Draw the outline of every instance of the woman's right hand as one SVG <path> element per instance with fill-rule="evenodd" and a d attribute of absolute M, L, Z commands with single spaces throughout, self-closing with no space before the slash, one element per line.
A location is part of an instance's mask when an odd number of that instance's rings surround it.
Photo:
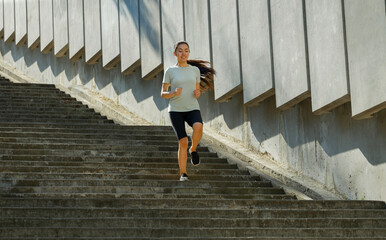
<path fill-rule="evenodd" d="M 182 91 L 182 88 L 176 88 L 175 92 L 175 96 L 180 96 Z"/>

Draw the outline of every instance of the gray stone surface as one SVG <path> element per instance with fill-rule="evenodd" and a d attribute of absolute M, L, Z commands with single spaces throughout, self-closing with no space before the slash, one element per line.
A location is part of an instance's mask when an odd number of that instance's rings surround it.
<path fill-rule="evenodd" d="M 243 89 L 244 103 L 250 106 L 250 105 L 257 104 L 274 94 L 274 85 L 272 59 L 272 53 L 270 27 L 269 1 L 263 0 L 244 0 L 238 2 L 239 6 L 239 10 L 242 14 L 239 15 L 240 25 L 240 40 L 242 65 Z"/>
<path fill-rule="evenodd" d="M 101 56 L 102 51 L 101 38 L 101 28 L 100 5 L 100 0 L 84 0 L 84 13 L 85 35 L 85 59 L 86 63 L 92 64 L 96 63 Z"/>
<path fill-rule="evenodd" d="M 173 53 L 174 50 L 173 47 L 176 41 L 184 40 L 184 25 L 183 12 L 184 14 L 183 5 L 183 0 L 171 0 L 169 1 L 161 1 L 162 25 L 162 33 L 163 55 L 163 61 L 164 69 L 167 69 L 168 67 L 176 64 L 176 58 Z"/>
<path fill-rule="evenodd" d="M 352 113 L 353 117 L 358 119 L 367 118 L 386 107 L 386 28 L 385 1 L 381 0 L 367 1 L 353 0 L 351 1 L 344 1 L 345 5 L 346 27 L 349 70 L 350 80 L 350 89 L 352 108 Z"/>
<path fill-rule="evenodd" d="M 26 44 L 27 40 L 27 9 L 26 0 L 19 0 L 15 1 L 15 41 L 17 45 L 18 46 L 22 46 Z"/>
<path fill-rule="evenodd" d="M 303 10 L 303 0 L 289 0 L 285 1 L 275 0 L 271 0 L 271 7 L 272 34 L 274 65 L 275 83 L 276 105 L 281 110 L 285 110 L 292 107 L 301 101 L 310 96 L 310 90 L 307 69 L 307 59 Z"/>
<path fill-rule="evenodd" d="M 68 1 L 66 0 L 54 0 L 53 2 L 54 20 L 54 53 L 56 57 L 62 57 L 66 55 L 68 51 L 69 45 L 68 47 L 69 42 L 68 38 Z"/>
<path fill-rule="evenodd" d="M 39 17 L 40 25 L 40 48 L 43 53 L 47 53 L 51 52 L 54 43 L 53 16 L 53 1 L 51 0 L 40 0 L 39 4 L 40 14 L 40 19 Z"/>
<path fill-rule="evenodd" d="M 162 62 L 163 58 L 162 57 L 161 32 L 160 0 L 143 0 L 139 1 L 140 11 L 140 40 L 141 62 L 141 66 L 142 78 L 147 79 L 152 79 L 163 69 Z"/>
<path fill-rule="evenodd" d="M 0 0 L 0 38 L 1 40 L 4 36 L 4 8 L 3 10 L 4 4 L 4 0 Z"/>
<path fill-rule="evenodd" d="M 336 192 L 350 199 L 373 199 L 386 200 L 386 190 L 383 185 L 386 180 L 385 148 L 386 142 L 386 111 L 380 111 L 371 118 L 358 121 L 352 118 L 350 104 L 346 103 L 331 110 L 331 114 L 317 116 L 312 113 L 311 99 L 306 99 L 293 108 L 283 112 L 276 108 L 275 96 L 270 97 L 257 106 L 245 107 L 243 93 L 235 94 L 230 101 L 225 103 L 214 102 L 214 92 L 207 92 L 199 98 L 200 105 L 205 127 L 204 132 L 214 131 L 219 136 L 215 138 L 228 140 L 233 148 L 239 150 L 244 147 L 255 156 L 247 159 L 254 165 L 261 165 L 259 156 L 283 167 L 283 174 L 295 172 L 297 178 L 318 182 L 326 189 Z M 43 83 L 53 83 L 70 88 L 74 85 L 82 85 L 106 101 L 113 102 L 154 124 L 170 125 L 167 109 L 167 100 L 160 98 L 162 73 L 157 74 L 155 81 L 142 81 L 140 70 L 128 75 L 122 75 L 120 69 L 105 70 L 101 63 L 90 66 L 81 61 L 74 63 L 65 58 L 57 58 L 52 54 L 43 55 L 38 51 L 31 51 L 26 47 L 16 47 L 15 43 L 5 43 L 0 40 L 0 69 L 7 63 L 11 73 L 18 71 Z M 185 1 L 185 23 L 189 26 L 195 22 L 189 16 L 202 16 L 201 21 L 188 29 L 203 29 L 198 35 L 186 28 L 186 34 L 198 40 L 191 42 L 192 54 L 210 54 L 205 50 L 207 43 L 205 39 L 200 47 L 199 37 L 206 39 L 204 22 L 208 1 Z M 360 33 L 368 34 L 367 25 L 362 25 L 362 31 L 356 30 L 359 38 L 354 38 L 373 52 L 372 46 L 382 52 L 384 43 L 371 40 L 368 47 Z M 382 66 L 374 64 L 383 59 L 375 53 L 374 58 L 365 58 L 363 64 L 372 63 L 374 75 L 383 70 Z M 371 4 L 366 7 L 360 6 L 361 10 L 356 16 L 369 16 L 368 12 L 374 12 L 370 16 L 379 19 L 376 11 L 367 9 Z M 361 78 L 364 84 L 370 85 L 374 83 L 381 88 L 383 84 L 372 80 L 371 75 Z M 362 96 L 375 99 L 383 95 L 384 91 Z M 196 15 L 192 13 L 186 7 L 192 5 L 197 7 Z M 354 22 L 357 26 L 364 19 L 358 18 Z M 365 50 L 355 46 L 356 51 Z M 228 63 L 229 67 L 233 67 L 233 61 Z M 385 5 L 376 8 L 385 10 Z M 287 91 L 296 86 L 289 85 Z M 98 30 L 94 23 L 93 31 Z M 233 149 L 229 149 L 229 153 L 234 153 Z M 369 26 L 376 27 L 373 22 Z M 377 26 L 383 29 L 383 25 Z M 280 178 L 284 175 L 276 175 Z"/>
<path fill-rule="evenodd" d="M 192 1 L 188 0 L 184 0 L 185 33 L 186 41 L 189 43 L 191 51 L 190 56 L 191 59 L 200 59 L 208 61 L 211 61 L 210 38 L 209 23 L 209 19 L 208 0 L 198 0 Z M 198 32 L 201 34 L 196 34 Z"/>
<path fill-rule="evenodd" d="M 102 56 L 103 68 L 110 69 L 116 66 L 120 59 L 120 50 L 119 27 L 119 7 L 118 0 L 101 0 L 101 21 L 102 43 Z"/>
<path fill-rule="evenodd" d="M 84 53 L 84 21 L 83 0 L 68 0 L 68 11 L 69 33 L 69 59 L 74 61 L 79 60 Z"/>
<path fill-rule="evenodd" d="M 338 106 L 350 100 L 349 91 L 348 74 L 346 70 L 346 53 L 344 32 L 343 7 L 341 1 L 334 1 L 324 0 L 318 1 L 310 0 L 306 0 L 307 28 L 309 56 L 310 76 L 310 81 L 312 97 L 312 111 L 317 114 L 325 113 Z"/>
<path fill-rule="evenodd" d="M 5 42 L 12 42 L 15 38 L 15 17 L 14 0 L 4 0 L 4 38 Z"/>
<path fill-rule="evenodd" d="M 28 31 L 27 44 L 28 48 L 32 50 L 33 49 L 37 48 L 40 43 L 40 35 L 39 14 L 39 1 L 33 0 L 27 0 L 27 33 Z"/>
<path fill-rule="evenodd" d="M 140 63 L 140 56 L 139 23 L 139 5 L 138 0 L 119 0 L 120 32 L 120 42 L 121 64 L 121 71 L 125 74 L 131 73 L 139 67 Z"/>
<path fill-rule="evenodd" d="M 234 95 L 242 90 L 242 85 L 241 66 L 239 46 L 239 37 L 237 4 L 237 0 L 211 0 L 210 3 L 211 38 L 212 42 L 213 60 L 213 67 L 216 69 L 217 73 L 215 80 L 215 100 L 219 102 L 227 101 Z"/>

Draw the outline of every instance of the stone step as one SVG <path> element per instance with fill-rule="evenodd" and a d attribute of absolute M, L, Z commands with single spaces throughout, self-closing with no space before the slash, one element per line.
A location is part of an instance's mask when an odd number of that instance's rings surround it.
<path fill-rule="evenodd" d="M 171 168 L 175 169 L 178 168 L 178 162 L 176 161 L 173 163 L 164 163 L 152 162 L 148 163 L 136 162 L 95 162 L 97 161 L 91 162 L 73 162 L 51 161 L 50 162 L 44 161 L 0 161 L 0 169 L 2 165 L 3 166 L 18 166 L 31 167 L 29 166 L 38 167 L 43 167 L 47 166 L 54 167 L 63 167 L 61 166 L 70 167 L 76 167 L 80 166 L 87 167 L 94 167 L 98 168 L 107 167 L 116 167 L 139 168 Z M 197 169 L 238 169 L 237 165 L 233 164 L 223 163 L 217 163 L 215 164 L 202 161 L 199 166 L 193 166 Z"/>
<path fill-rule="evenodd" d="M 66 113 L 58 114 L 44 114 L 46 113 L 40 114 L 29 115 L 27 114 L 19 115 L 11 114 L 5 115 L 7 114 L 2 114 L 0 117 L 0 122 L 13 122 L 16 118 L 18 122 L 34 122 L 50 121 L 55 120 L 61 122 L 71 121 L 76 120 L 82 121 L 87 120 L 107 120 L 107 117 L 91 113 L 83 112 L 85 113 L 69 114 L 64 114 Z"/>
<path fill-rule="evenodd" d="M 58 150 L 88 150 L 111 151 L 124 151 L 122 150 L 131 151 L 138 151 L 140 146 L 140 151 L 178 151 L 178 147 L 177 144 L 172 144 L 176 146 L 165 146 L 145 144 L 138 142 L 134 141 L 131 145 L 123 144 L 119 143 L 119 144 L 83 144 L 61 143 L 1 143 L 0 147 L 0 152 L 2 152 L 1 150 L 15 150 L 19 149 L 28 150 L 51 150 L 49 151 Z M 197 147 L 197 151 L 200 153 L 209 152 L 208 147 Z"/>
<path fill-rule="evenodd" d="M 178 147 L 154 146 L 139 147 L 135 146 L 127 146 L 127 149 L 132 149 L 132 151 L 125 151 L 117 149 L 105 150 L 92 149 L 88 150 L 74 150 L 70 148 L 66 149 L 8 149 L 0 149 L 0 155 L 44 155 L 81 156 L 89 156 L 112 157 L 120 156 L 123 157 L 143 157 L 147 156 L 152 157 L 174 157 L 177 153 Z M 218 155 L 216 153 L 208 152 L 199 152 L 200 156 L 205 157 L 215 157 Z"/>
<path fill-rule="evenodd" d="M 67 218 L 61 219 L 39 218 L 8 218 L 0 219 L 0 226 L 6 226 L 12 228 L 20 227 L 27 228 L 35 227 L 58 228 L 74 228 L 78 227 L 83 228 L 89 228 L 93 227 L 102 228 L 113 228 L 118 226 L 122 228 L 198 228 L 204 226 L 210 226 L 216 228 L 239 228 L 243 227 L 254 228 L 280 228 L 284 229 L 289 228 L 352 228 L 363 229 L 386 228 L 386 222 L 375 218 L 362 218 L 358 219 L 340 218 L 284 218 L 271 218 L 267 219 L 253 218 L 216 218 L 212 219 L 208 218 L 158 218 L 132 218 L 116 217 L 114 218 Z"/>
<path fill-rule="evenodd" d="M 173 156 L 165 157 L 118 157 L 110 157 L 88 156 L 64 156 L 42 155 L 0 155 L 0 160 L 8 161 L 12 160 L 17 161 L 42 161 L 49 162 L 53 161 L 74 162 L 85 162 L 83 163 L 92 162 L 101 162 L 99 163 L 107 162 L 116 163 L 114 162 L 121 163 L 139 163 L 137 162 L 144 163 L 174 163 L 178 162 L 177 155 Z M 227 163 L 227 159 L 223 158 L 219 158 L 215 156 L 213 157 L 208 157 L 200 156 L 201 163 L 217 163 L 215 164 L 223 163 Z"/>
<path fill-rule="evenodd" d="M 15 108 L 8 109 L 0 108 L 0 114 L 11 114 L 30 113 L 38 113 L 42 112 L 47 113 L 62 113 L 64 112 L 69 113 L 88 112 L 96 112 L 92 109 L 88 108 L 74 108 L 63 106 L 59 107 L 53 108 L 38 108 L 40 107 L 30 108 L 31 107 L 26 108 L 14 109 Z M 9 123 L 12 124 L 18 124 L 16 120 L 15 123 Z M 34 124 L 32 123 L 25 123 L 28 124 Z"/>
<path fill-rule="evenodd" d="M 3 102 L 19 102 L 21 103 L 34 101 L 32 102 L 60 102 L 64 103 L 73 101 L 78 102 L 77 99 L 72 97 L 68 95 L 63 95 L 62 93 L 62 96 L 53 96 L 41 98 L 42 97 L 37 97 L 17 96 L 11 96 L 13 97 L 5 96 L 0 96 L 0 101 Z"/>
<path fill-rule="evenodd" d="M 11 197 L 19 197 L 54 198 L 62 197 L 63 198 L 82 198 L 80 197 L 89 198 L 111 198 L 116 197 L 128 199 L 135 199 L 156 198 L 160 200 L 163 199 L 168 199 L 172 198 L 176 201 L 183 198 L 188 199 L 252 199 L 257 200 L 270 199 L 274 200 L 281 199 L 295 199 L 295 197 L 290 195 L 282 194 L 197 194 L 189 193 L 185 194 L 181 193 L 120 193 L 122 192 L 114 193 L 79 193 L 75 192 L 61 193 L 57 193 L 46 192 L 42 193 L 0 193 L 0 196 L 4 198 Z"/>
<path fill-rule="evenodd" d="M 9 81 L 5 79 L 0 79 L 0 89 L 4 89 L 9 88 L 15 89 L 19 88 L 24 89 L 56 89 L 56 86 L 53 84 L 42 84 L 24 83 L 14 83 Z"/>
<path fill-rule="evenodd" d="M 129 175 L 134 174 L 138 175 L 147 174 L 154 174 L 158 175 L 165 174 L 172 174 L 177 172 L 178 168 L 174 169 L 166 168 L 160 168 L 156 166 L 145 168 L 136 167 L 132 168 L 124 167 L 104 167 L 99 166 L 98 168 L 91 166 L 90 167 L 84 166 L 22 166 L 4 165 L 0 165 L 0 169 L 2 173 L 13 173 L 17 174 L 22 173 L 85 173 L 83 174 L 92 173 L 103 173 L 107 174 L 112 173 L 128 174 Z M 190 171 L 191 175 L 199 174 L 208 175 L 249 175 L 249 172 L 245 170 L 233 169 L 210 169 L 204 168 L 200 169 L 196 168 L 192 168 Z"/>
<path fill-rule="evenodd" d="M 165 130 L 157 130 L 159 131 L 143 129 L 143 130 L 131 128 L 127 129 L 118 129 L 120 128 L 113 129 L 106 127 L 113 124 L 100 124 L 98 129 L 96 125 L 95 127 L 83 128 L 84 123 L 81 125 L 79 125 L 79 128 L 48 128 L 50 127 L 42 128 L 44 127 L 38 128 L 9 128 L 11 127 L 4 128 L 0 127 L 1 137 L 6 137 L 6 134 L 13 134 L 11 133 L 28 135 L 29 134 L 41 134 L 42 136 L 49 135 L 54 133 L 53 137 L 54 136 L 59 136 L 55 133 L 60 133 L 60 136 L 72 134 L 76 138 L 86 134 L 92 136 L 93 134 L 97 136 L 99 134 L 114 136 L 143 135 L 163 136 L 161 135 L 170 136 L 174 136 L 174 140 L 177 140 L 173 131 L 169 129 Z"/>
<path fill-rule="evenodd" d="M 39 90 L 37 91 L 32 91 L 28 92 L 24 91 L 25 92 L 19 91 L 0 91 L 0 98 L 10 97 L 11 98 L 19 97 L 26 98 L 43 98 L 50 97 L 48 98 L 63 97 L 72 97 L 68 94 L 55 90 Z"/>
<path fill-rule="evenodd" d="M 81 104 L 82 103 L 74 102 L 69 102 L 64 104 L 59 102 L 52 102 L 40 103 L 36 102 L 20 103 L 11 102 L 6 104 L 0 103 L 0 107 L 3 109 L 12 109 L 37 108 L 53 108 L 67 106 L 65 107 L 78 108 L 87 108 L 86 106 Z"/>
<path fill-rule="evenodd" d="M 170 180 L 179 181 L 179 173 L 177 168 L 175 172 L 169 173 L 166 172 L 158 173 L 141 172 L 141 174 L 113 173 L 100 172 L 80 173 L 69 173 L 63 172 L 59 173 L 41 172 L 0 172 L 0 178 L 3 180 L 18 180 L 29 179 L 33 178 L 37 180 L 48 179 L 66 179 L 105 180 L 116 180 L 120 179 L 129 180 Z M 198 172 L 192 173 L 190 170 L 189 175 L 189 179 L 192 181 L 200 180 L 198 181 L 251 181 L 260 180 L 259 176 L 243 175 L 212 175 L 206 174 L 202 172 Z"/>
<path fill-rule="evenodd" d="M 176 209 L 182 208 L 188 217 L 200 217 L 203 215 L 197 214 L 193 214 L 195 210 L 207 210 L 211 212 L 215 212 L 215 210 L 224 210 L 225 212 L 233 209 L 246 210 L 250 210 L 257 209 L 263 211 L 257 217 L 262 216 L 270 210 L 284 210 L 292 217 L 302 218 L 319 217 L 319 214 L 329 217 L 328 214 L 332 214 L 330 218 L 347 218 L 352 211 L 357 213 L 360 218 L 372 218 L 372 214 L 376 218 L 386 218 L 386 212 L 385 203 L 381 201 L 338 200 L 244 200 L 196 199 L 192 200 L 186 199 L 180 199 L 177 201 L 174 199 L 126 199 L 117 197 L 111 198 L 88 198 L 19 198 L 3 198 L 0 202 L 0 207 L 16 207 L 17 209 L 23 206 L 36 207 L 44 207 L 45 210 L 51 209 L 52 212 L 54 208 L 85 208 L 89 209 L 110 207 L 127 209 L 151 212 L 157 211 L 158 215 L 153 215 L 158 218 L 161 212 L 172 217 L 177 216 L 179 211 Z M 187 181 L 185 182 L 173 181 L 181 186 L 200 183 L 200 181 Z M 277 215 L 268 215 L 269 218 L 277 218 Z M 297 210 L 302 210 L 302 214 L 295 214 Z M 134 215 L 133 217 L 142 217 L 145 215 Z M 212 183 L 212 181 L 201 181 L 204 182 Z M 173 209 L 176 213 L 170 214 Z M 234 217 L 242 217 L 241 215 L 237 216 Z"/>
<path fill-rule="evenodd" d="M 0 131 L 7 131 L 10 129 L 14 129 L 18 131 L 22 131 L 25 129 L 28 131 L 35 129 L 48 128 L 48 129 L 52 128 L 59 129 L 83 129 L 87 127 L 90 128 L 96 129 L 101 126 L 100 124 L 75 124 L 55 123 L 51 124 L 43 123 L 24 123 L 11 122 L 7 123 L 0 123 Z M 114 125 L 108 124 L 110 125 L 102 125 L 103 127 L 104 129 L 115 130 L 119 130 L 121 131 L 125 130 L 146 131 L 158 131 L 162 132 L 167 131 L 173 132 L 173 128 L 170 126 L 154 125 L 156 126 L 148 125 Z"/>
<path fill-rule="evenodd" d="M 279 240 L 384 240 L 384 237 L 329 237 L 323 238 L 325 237 L 292 237 L 259 237 L 258 240 L 274 240 L 272 239 Z M 90 240 L 99 239 L 110 240 L 114 239 L 129 240 L 148 240 L 161 239 L 158 237 L 118 237 L 120 238 L 108 237 L 78 237 L 73 238 L 71 237 L 62 238 L 60 239 L 73 240 Z M 169 240 L 190 240 L 194 239 L 201 240 L 249 240 L 254 238 L 249 237 L 243 238 L 245 237 L 187 237 L 189 238 L 181 237 L 171 237 L 166 238 Z M 36 240 L 36 237 L 29 237 L 17 238 L 12 237 L 12 240 Z M 56 240 L 56 237 L 52 238 L 48 237 L 39 237 L 39 239 L 44 240 Z M 0 239 L 2 239 L 1 237 L 0 235 Z"/>
<path fill-rule="evenodd" d="M 19 194 L 28 193 L 54 193 L 58 194 L 62 193 L 71 194 L 77 193 L 82 194 L 102 194 L 106 193 L 119 194 L 135 194 L 139 195 L 146 194 L 164 194 L 187 195 L 240 195 L 241 198 L 244 195 L 263 195 L 284 194 L 284 192 L 281 188 L 271 187 L 262 187 L 256 188 L 248 187 L 211 187 L 211 188 L 195 186 L 171 187 L 160 187 L 142 186 L 120 185 L 114 186 L 110 185 L 104 186 L 61 186 L 58 185 L 54 186 L 11 186 L 4 188 L 5 187 L 0 188 L 0 193 L 7 194 L 5 193 L 11 194 L 15 193 Z"/>
<path fill-rule="evenodd" d="M 137 131 L 126 133 L 123 131 L 120 133 L 111 133 L 107 130 L 102 129 L 98 130 L 96 128 L 93 132 L 86 129 L 84 130 L 79 130 L 80 132 L 82 131 L 85 133 L 76 133 L 76 131 L 71 131 L 67 133 L 62 133 L 53 131 L 51 132 L 2 132 L 0 131 L 2 138 L 34 138 L 38 139 L 55 138 L 66 139 L 66 140 L 75 138 L 79 140 L 84 140 L 82 139 L 91 140 L 106 140 L 115 141 L 124 140 L 122 141 L 130 140 L 134 141 L 138 140 L 142 140 L 171 141 L 176 142 L 176 137 L 174 133 L 168 132 L 150 132 L 146 133 Z M 161 135 L 154 135 L 156 134 L 163 134 Z"/>
<path fill-rule="evenodd" d="M 27 137 L 21 138 L 0 138 L 0 142 L 5 143 L 34 143 L 39 144 L 37 143 L 46 144 L 66 144 L 70 143 L 75 144 L 94 144 L 123 145 L 150 145 L 171 146 L 178 146 L 178 141 L 158 140 L 119 140 L 119 141 L 112 139 L 93 139 L 59 138 L 31 138 Z M 191 143 L 191 141 L 188 142 Z"/>
<path fill-rule="evenodd" d="M 40 119 L 32 119 L 34 118 L 22 119 L 18 118 L 17 121 L 20 122 L 57 122 L 76 123 L 80 123 L 78 122 L 87 123 L 114 123 L 114 121 L 106 119 L 96 119 L 84 118 L 66 119 L 60 118 Z M 0 119 L 0 123 L 3 122 L 15 121 L 14 120 L 14 118 L 10 118 L 8 119 Z"/>
<path fill-rule="evenodd" d="M 183 182 L 173 180 L 126 180 L 122 179 L 118 180 L 110 179 L 94 179 L 90 180 L 86 179 L 43 179 L 39 180 L 35 179 L 23 179 L 21 180 L 2 180 L 0 187 L 3 188 L 19 187 L 23 186 L 37 187 L 60 186 L 72 186 L 76 187 L 81 186 L 132 186 L 155 187 L 193 187 L 208 188 L 241 187 L 248 188 L 252 187 L 256 188 L 263 187 L 267 188 L 272 186 L 271 182 L 267 181 L 229 181 L 225 182 L 217 181 L 201 181 L 199 180 Z"/>
<path fill-rule="evenodd" d="M 72 228 L 46 228 L 42 227 L 38 228 L 8 228 L 0 227 L 0 229 L 3 233 L 4 236 L 10 236 L 29 237 L 37 235 L 41 235 L 55 237 L 72 237 L 76 236 L 99 237 L 119 237 L 127 235 L 138 237 L 144 237 L 148 236 L 155 237 L 169 236 L 178 237 L 216 237 L 220 236 L 225 237 L 254 237 L 258 236 L 269 237 L 312 237 L 316 236 L 331 237 L 341 237 L 348 236 L 365 237 L 370 236 L 381 237 L 386 235 L 386 229 L 372 228 L 374 229 L 340 228 L 284 228 L 212 228 L 205 227 L 193 228 L 153 228 L 149 229 L 143 228 L 102 228 L 82 228 L 78 227 Z"/>

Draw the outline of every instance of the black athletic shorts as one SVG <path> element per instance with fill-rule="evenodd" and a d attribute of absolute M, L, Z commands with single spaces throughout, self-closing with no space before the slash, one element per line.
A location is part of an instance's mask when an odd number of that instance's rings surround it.
<path fill-rule="evenodd" d="M 192 127 L 194 123 L 198 122 L 203 123 L 202 121 L 201 114 L 199 110 L 192 110 L 194 111 L 184 112 L 169 112 L 171 122 L 178 139 L 179 140 L 187 136 L 185 129 L 185 122 L 187 122 L 189 126 L 191 126 Z"/>

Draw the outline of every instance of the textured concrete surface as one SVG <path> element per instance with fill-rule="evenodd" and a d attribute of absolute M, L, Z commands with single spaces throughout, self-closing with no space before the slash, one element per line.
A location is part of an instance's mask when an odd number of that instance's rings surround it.
<path fill-rule="evenodd" d="M 274 85 L 272 59 L 270 25 L 270 20 L 269 1 L 263 0 L 250 0 L 246 1 L 239 1 L 239 10 L 242 14 L 239 15 L 240 27 L 240 36 L 241 58 L 242 63 L 243 89 L 244 103 L 250 105 L 259 103 L 274 94 Z"/>
<path fill-rule="evenodd" d="M 111 68 L 115 67 L 120 60 L 120 50 L 119 27 L 119 7 L 118 0 L 102 0 L 101 3 L 101 22 L 102 44 L 102 59 L 103 67 L 107 69 L 111 69 Z"/>
<path fill-rule="evenodd" d="M 210 2 L 211 39 L 212 41 L 212 48 L 213 58 L 212 62 L 213 66 L 217 71 L 216 79 L 221 81 L 215 81 L 215 100 L 219 102 L 227 101 L 234 95 L 242 90 L 241 67 L 239 45 L 237 1 L 233 0 L 214 0 Z M 232 61 L 232 65 L 228 64 Z"/>
<path fill-rule="evenodd" d="M 18 46 L 22 46 L 26 44 L 27 38 L 27 9 L 26 0 L 19 0 L 15 1 L 15 41 L 17 45 Z"/>
<path fill-rule="evenodd" d="M 40 35 L 39 14 L 39 2 L 34 0 L 27 0 L 27 33 L 28 31 L 27 44 L 28 48 L 32 50 L 36 48 L 37 48 L 40 43 Z"/>
<path fill-rule="evenodd" d="M 4 0 L 0 0 L 0 38 L 1 40 L 4 36 Z"/>
<path fill-rule="evenodd" d="M 125 74 L 134 72 L 136 68 L 140 65 L 140 51 L 139 28 L 139 5 L 138 1 L 124 0 L 119 0 L 119 10 L 120 32 L 120 43 L 121 65 L 121 71 Z"/>
<path fill-rule="evenodd" d="M 359 119 L 371 117 L 372 114 L 386 108 L 386 71 L 386 28 L 385 1 L 381 0 L 369 1 L 352 0 L 354 1 L 344 1 L 345 7 L 348 57 L 350 80 L 350 89 L 352 108 L 352 113 L 355 118 Z"/>
<path fill-rule="evenodd" d="M 386 182 L 384 150 L 386 136 L 385 123 L 385 111 L 379 109 L 372 119 L 358 121 L 353 119 L 350 103 L 346 103 L 331 110 L 331 114 L 316 116 L 313 112 L 311 99 L 307 99 L 284 112 L 278 110 L 275 95 L 266 99 L 257 106 L 246 107 L 244 103 L 244 92 L 237 93 L 226 103 L 217 103 L 213 92 L 206 92 L 199 99 L 201 110 L 206 129 L 210 129 L 233 142 L 238 143 L 252 151 L 263 153 L 276 164 L 297 174 L 302 178 L 320 183 L 327 189 L 351 199 L 386 199 L 381 183 Z M 26 47 L 18 47 L 13 43 L 5 43 L 1 41 L 0 47 L 3 59 L 11 65 L 10 69 L 17 69 L 41 82 L 52 83 L 68 88 L 78 85 L 83 86 L 90 91 L 100 94 L 105 100 L 121 106 L 142 117 L 147 121 L 154 124 L 170 125 L 167 109 L 168 101 L 159 96 L 163 72 L 159 72 L 153 81 L 143 81 L 142 74 L 139 68 L 134 74 L 122 75 L 120 67 L 106 71 L 101 61 L 91 66 L 82 61 L 71 62 L 66 58 L 56 58 L 54 54 L 42 55 L 40 51 L 31 51 Z M 191 40 L 192 59 L 202 54 L 211 57 L 210 37 L 209 30 L 208 9 L 212 2 L 204 1 L 184 1 L 185 33 Z M 363 95 L 369 102 L 381 97 L 383 93 L 374 92 L 374 96 Z M 296 83 L 288 82 L 284 89 L 290 93 L 297 87 Z M 383 68 L 379 65 L 373 65 L 375 77 Z M 234 68 L 240 62 L 228 61 L 227 68 Z M 289 29 L 294 28 L 293 24 L 287 21 L 288 26 L 281 26 Z M 383 50 L 375 44 L 381 43 L 374 40 L 372 47 Z M 279 60 L 290 65 L 291 58 Z M 90 28 L 98 32 L 97 22 Z M 222 84 L 223 79 L 216 77 L 216 83 Z M 371 85 L 372 81 L 363 78 L 364 83 Z M 382 89 L 382 82 L 373 81 Z M 285 48 L 296 46 L 295 44 L 288 43 Z M 367 10 L 363 7 L 363 15 L 368 16 Z M 296 73 L 295 69 L 290 69 L 289 75 Z M 279 5 L 293 3 L 280 1 Z M 362 59 L 365 63 L 373 61 L 368 59 Z M 379 19 L 375 13 L 370 16 Z M 356 21 L 365 21 L 359 17 Z M 243 48 L 237 54 L 243 54 Z M 289 15 L 286 10 L 282 15 Z M 202 33 L 196 34 L 202 28 Z M 378 55 L 374 55 L 378 62 Z M 303 69 L 304 65 L 298 64 Z M 359 29 L 357 33 L 361 37 Z M 363 48 L 353 48 L 358 50 Z"/>
<path fill-rule="evenodd" d="M 301 101 L 310 96 L 310 91 L 307 67 L 307 57 L 305 37 L 305 31 L 303 11 L 303 0 L 290 0 L 286 1 L 272 0 L 271 5 L 272 36 L 274 63 L 275 84 L 276 104 L 279 109 L 285 110 L 294 106 Z"/>
<path fill-rule="evenodd" d="M 53 16 L 53 4 L 52 0 L 42 0 L 39 2 L 40 16 L 40 50 L 44 53 L 48 53 L 52 50 L 54 41 Z"/>
<path fill-rule="evenodd" d="M 324 0 L 320 1 L 306 0 L 306 7 L 307 26 L 310 72 L 310 80 L 312 96 L 312 111 L 317 114 L 325 113 L 350 100 L 349 91 L 348 75 L 346 61 L 346 41 L 344 31 L 343 7 L 341 1 L 332 1 Z"/>
<path fill-rule="evenodd" d="M 162 25 L 162 33 L 163 55 L 163 64 L 165 69 L 169 68 L 168 67 L 176 64 L 176 58 L 173 53 L 174 49 L 173 48 L 176 41 L 185 40 L 184 35 L 183 0 L 171 0 L 169 1 L 161 1 Z"/>
<path fill-rule="evenodd" d="M 68 31 L 69 39 L 69 59 L 75 61 L 80 59 L 84 53 L 84 17 L 83 0 L 68 0 L 68 17 L 69 27 Z"/>
<path fill-rule="evenodd" d="M 7 42 L 12 42 L 15 38 L 15 15 L 14 0 L 4 0 L 4 40 Z"/>
<path fill-rule="evenodd" d="M 161 71 L 163 67 L 162 63 L 163 57 L 162 58 L 161 31 L 161 11 L 160 13 L 161 1 L 159 0 L 145 0 L 139 1 L 140 11 L 140 40 L 141 62 L 141 66 L 142 78 L 147 79 L 152 79 Z"/>
<path fill-rule="evenodd" d="M 191 59 L 199 59 L 209 61 L 211 61 L 210 32 L 209 27 L 209 17 L 208 0 L 196 0 L 194 1 L 184 0 L 185 33 L 186 41 L 189 43 L 191 51 L 190 56 Z M 201 34 L 197 34 L 198 31 Z"/>
<path fill-rule="evenodd" d="M 85 41 L 85 62 L 91 64 L 96 63 L 101 56 L 102 51 L 101 38 L 101 28 L 100 5 L 100 0 L 84 0 L 84 7 Z"/>
<path fill-rule="evenodd" d="M 68 1 L 66 0 L 54 0 L 53 3 L 54 28 L 54 53 L 56 57 L 62 57 L 68 53 L 69 44 L 68 29 L 69 28 L 68 23 Z"/>

